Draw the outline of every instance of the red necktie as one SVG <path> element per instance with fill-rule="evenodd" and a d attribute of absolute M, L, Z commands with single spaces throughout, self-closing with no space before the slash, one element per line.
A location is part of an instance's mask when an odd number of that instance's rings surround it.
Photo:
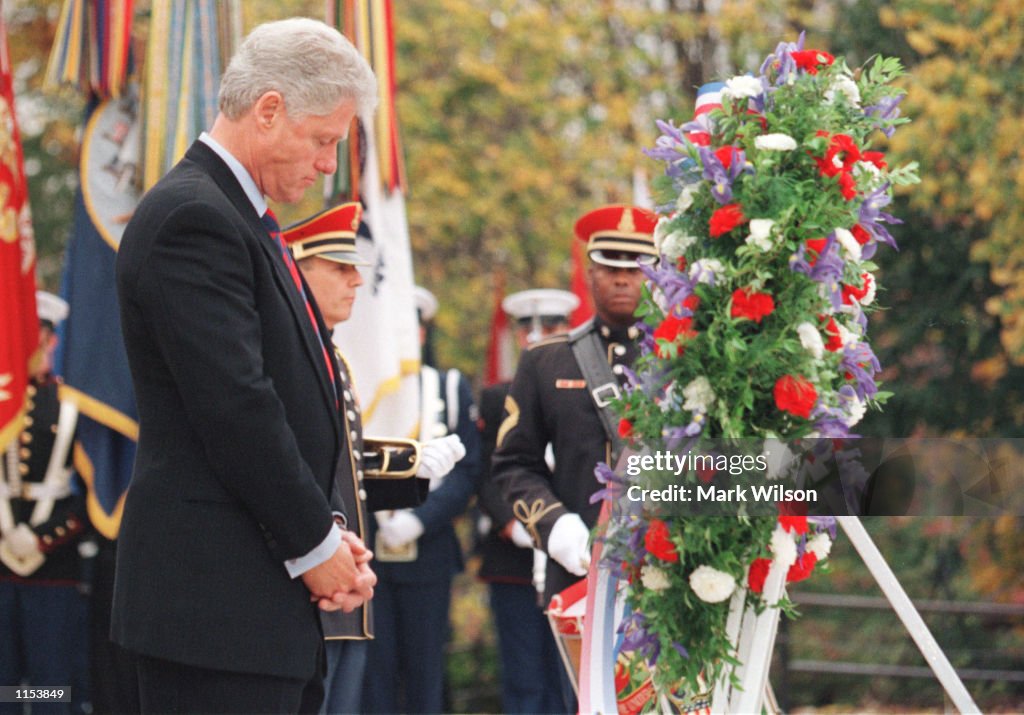
<path fill-rule="evenodd" d="M 280 227 L 272 211 L 268 209 L 261 219 L 268 231 L 280 250 L 284 261 L 299 293 L 303 300 L 309 318 L 321 347 L 328 374 L 336 393 L 334 370 L 326 347 L 324 343 L 311 305 L 303 288 L 297 267 L 283 239 Z"/>

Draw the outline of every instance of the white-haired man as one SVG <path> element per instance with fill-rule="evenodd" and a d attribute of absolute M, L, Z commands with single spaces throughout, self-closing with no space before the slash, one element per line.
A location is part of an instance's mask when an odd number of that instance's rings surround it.
<path fill-rule="evenodd" d="M 363 543 L 336 523 L 329 501 L 335 469 L 348 444 L 340 438 L 338 366 L 330 347 L 330 334 L 285 247 L 266 200 L 296 203 L 319 176 L 335 171 L 337 144 L 346 138 L 353 116 L 370 112 L 376 99 L 375 77 L 356 49 L 333 28 L 314 20 L 295 18 L 258 26 L 243 42 L 222 77 L 217 119 L 170 172 L 143 198 L 127 227 L 118 253 L 117 278 L 122 325 L 140 416 L 139 446 L 120 534 L 112 622 L 112 639 L 138 655 L 142 712 L 315 712 L 322 699 L 323 641 L 316 608 L 352 610 L 371 597 L 375 581 Z"/>

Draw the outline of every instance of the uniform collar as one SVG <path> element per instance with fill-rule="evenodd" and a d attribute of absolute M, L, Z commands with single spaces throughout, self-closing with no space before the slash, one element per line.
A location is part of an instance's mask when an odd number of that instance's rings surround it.
<path fill-rule="evenodd" d="M 629 343 L 634 342 L 640 337 L 640 330 L 634 325 L 627 327 L 613 327 L 604 322 L 599 316 L 595 315 L 593 320 L 595 328 L 602 339 L 607 342 L 620 343 Z"/>

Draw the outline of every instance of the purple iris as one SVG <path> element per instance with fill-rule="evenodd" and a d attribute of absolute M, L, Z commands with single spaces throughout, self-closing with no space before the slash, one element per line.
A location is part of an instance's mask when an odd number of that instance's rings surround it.
<path fill-rule="evenodd" d="M 873 376 L 881 369 L 880 364 L 867 342 L 858 342 L 844 347 L 839 368 L 847 373 L 854 379 L 853 387 L 859 399 L 864 400 L 876 394 L 878 389 Z"/>
<path fill-rule="evenodd" d="M 827 407 L 819 403 L 811 414 L 815 431 L 823 438 L 844 438 L 850 436 L 850 431 L 844 420 L 846 413 L 840 408 Z"/>
<path fill-rule="evenodd" d="M 617 499 L 622 492 L 625 485 L 625 480 L 619 477 L 609 465 L 603 462 L 599 462 L 594 469 L 594 476 L 599 483 L 605 485 L 605 487 L 591 495 L 588 503 L 593 504 L 605 500 L 613 501 Z"/>
<path fill-rule="evenodd" d="M 672 648 L 676 650 L 684 659 L 689 659 L 690 657 L 688 650 L 680 643 L 677 641 L 672 641 Z"/>
<path fill-rule="evenodd" d="M 752 173 L 753 169 L 747 165 L 745 154 L 742 150 L 732 149 L 732 156 L 728 169 L 713 151 L 705 147 L 699 147 L 698 151 L 703 167 L 702 177 L 711 183 L 711 194 L 720 204 L 724 205 L 732 201 L 732 185 L 742 172 L 746 171 Z"/>
<path fill-rule="evenodd" d="M 796 253 L 790 259 L 789 264 L 792 271 L 802 273 L 816 282 L 824 284 L 829 291 L 828 297 L 832 303 L 834 309 L 838 310 L 842 306 L 841 290 L 838 285 L 843 275 L 845 263 L 840 256 L 839 245 L 833 233 L 828 236 L 825 243 L 813 264 L 807 257 L 807 248 L 806 243 L 802 244 Z"/>
<path fill-rule="evenodd" d="M 898 106 L 907 94 L 896 95 L 883 97 L 878 103 L 864 108 L 864 115 L 868 117 L 874 117 L 876 120 L 875 127 L 880 129 L 888 138 L 892 137 L 895 131 L 895 126 L 883 126 L 883 122 L 891 121 L 899 117 L 900 111 Z"/>
<path fill-rule="evenodd" d="M 657 267 L 641 265 L 640 269 L 648 279 L 658 287 L 662 292 L 668 305 L 678 305 L 693 293 L 694 286 L 688 277 L 679 271 L 669 262 L 662 260 Z"/>
<path fill-rule="evenodd" d="M 888 213 L 880 210 L 892 202 L 892 197 L 888 191 L 890 185 L 886 183 L 867 196 L 859 209 L 858 222 L 875 240 L 885 243 L 898 251 L 895 240 L 882 224 L 886 223 L 894 225 L 903 223 L 902 221 Z M 871 257 L 862 253 L 866 259 Z"/>
<path fill-rule="evenodd" d="M 656 635 L 647 630 L 647 622 L 642 613 L 636 611 L 624 619 L 620 625 L 618 631 L 623 634 L 623 640 L 621 646 L 621 651 L 634 652 L 646 658 L 649 663 L 654 663 L 660 653 L 660 643 Z"/>
<path fill-rule="evenodd" d="M 642 150 L 645 155 L 656 160 L 664 161 L 669 165 L 666 169 L 666 174 L 674 179 L 682 177 L 687 165 L 693 163 L 687 153 L 691 143 L 684 134 L 685 127 L 675 127 L 671 121 L 656 120 L 656 125 L 662 133 L 656 140 L 653 148 Z"/>
<path fill-rule="evenodd" d="M 694 269 L 691 277 L 692 281 L 696 283 L 703 282 L 713 287 L 717 284 L 717 275 L 707 261 L 698 260 L 692 264 Z"/>
<path fill-rule="evenodd" d="M 766 58 L 760 69 L 760 74 L 767 77 L 771 69 L 777 72 L 775 84 L 779 86 L 785 84 L 789 75 L 796 72 L 797 68 L 796 62 L 791 58 L 791 52 L 804 49 L 805 33 L 801 32 L 796 43 L 780 42 L 773 53 Z"/>
<path fill-rule="evenodd" d="M 837 535 L 837 522 L 834 516 L 823 515 L 821 516 L 813 515 L 807 517 L 809 523 L 813 524 L 817 527 L 817 531 L 826 530 L 830 533 L 830 538 L 835 539 Z"/>
<path fill-rule="evenodd" d="M 664 427 L 662 435 L 665 440 L 665 446 L 667 450 L 676 451 L 680 444 L 686 439 L 696 437 L 702 432 L 704 423 L 692 421 L 684 426 L 668 427 Z"/>

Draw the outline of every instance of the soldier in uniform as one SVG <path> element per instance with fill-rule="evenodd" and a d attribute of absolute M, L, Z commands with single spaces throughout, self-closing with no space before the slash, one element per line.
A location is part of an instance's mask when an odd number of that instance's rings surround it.
<path fill-rule="evenodd" d="M 444 711 L 444 689 L 445 647 L 449 634 L 449 612 L 452 578 L 464 567 L 461 549 L 452 521 L 464 512 L 477 487 L 479 476 L 479 434 L 476 423 L 476 412 L 468 382 L 456 369 L 441 373 L 424 361 L 421 373 L 420 441 L 445 440 L 457 435 L 465 447 L 466 455 L 445 478 L 432 480 L 426 503 L 411 510 L 379 511 L 375 514 L 378 530 L 372 545 L 375 553 L 375 569 L 379 578 L 375 596 L 377 610 L 376 637 L 370 646 L 369 664 L 364 685 L 364 713 L 419 713 Z M 421 345 L 426 344 L 428 323 L 437 311 L 437 300 L 427 291 L 418 287 L 416 295 L 421 327 Z"/>
<path fill-rule="evenodd" d="M 535 559 L 545 560 L 544 553 L 534 549 L 532 539 L 491 477 L 491 462 L 504 405 L 511 383 L 507 381 L 484 388 L 480 396 L 480 420 L 483 445 L 482 482 L 478 498 L 483 536 L 479 547 L 482 559 L 478 577 L 488 583 L 491 608 L 496 624 L 502 668 L 502 708 L 505 713 L 560 713 L 563 704 L 559 679 L 559 657 L 550 627 L 538 602 L 539 596 L 533 582 Z M 569 316 L 579 305 L 579 298 L 569 291 L 550 289 L 525 290 L 506 296 L 502 303 L 503 311 L 516 321 L 515 336 L 520 349 L 545 338 L 569 331 Z"/>
<path fill-rule="evenodd" d="M 39 360 L 28 387 L 28 412 L 23 433 L 4 449 L 0 463 L 0 672 L 1 685 L 70 686 L 85 645 L 82 612 L 84 604 L 77 588 L 82 575 L 77 545 L 87 526 L 84 499 L 73 481 L 72 452 L 77 416 L 76 406 L 59 398 L 59 382 L 51 371 L 52 357 L 57 344 L 56 327 L 68 314 L 68 304 L 53 294 L 38 292 L 37 301 L 40 324 Z M 21 704 L 0 704 L 0 712 L 21 712 Z M 60 703 L 52 711 L 69 711 L 69 703 Z"/>
<path fill-rule="evenodd" d="M 463 452 L 457 437 L 421 444 L 411 440 L 363 438 L 361 412 L 349 367 L 340 350 L 336 346 L 341 390 L 339 406 L 344 441 L 347 445 L 337 466 L 331 503 L 344 533 L 362 541 L 368 538 L 367 501 L 375 509 L 395 509 L 417 506 L 425 499 L 431 478 L 437 479 L 450 471 Z M 360 226 L 361 206 L 357 203 L 345 203 L 322 212 L 283 231 L 283 236 L 326 323 L 332 328 L 350 317 L 357 289 L 363 282 L 357 266 L 368 265 L 356 252 L 356 235 Z M 320 713 L 353 713 L 361 711 L 361 694 L 369 641 L 374 636 L 372 602 L 368 602 L 350 613 L 321 611 L 320 616 L 326 642 L 327 670 L 325 680 L 325 700 Z"/>
<path fill-rule="evenodd" d="M 598 462 L 614 463 L 612 451 L 618 433 L 609 426 L 608 401 L 618 396 L 625 381 L 625 370 L 638 357 L 640 330 L 634 325 L 644 277 L 637 263 L 655 263 L 657 254 L 652 235 L 656 219 L 654 213 L 634 206 L 605 206 L 583 215 L 574 226 L 577 239 L 587 242 L 589 286 L 597 316 L 568 334 L 537 343 L 523 354 L 505 404 L 505 416 L 499 431 L 492 467 L 493 477 L 536 545 L 548 554 L 545 582 L 545 602 L 585 575 L 589 564 L 589 537 L 601 505 L 589 503 L 591 495 L 600 488 L 593 471 Z M 553 449 L 554 468 L 549 468 L 544 455 L 549 443 Z M 568 706 L 574 707 L 571 689 L 562 681 Z"/>

